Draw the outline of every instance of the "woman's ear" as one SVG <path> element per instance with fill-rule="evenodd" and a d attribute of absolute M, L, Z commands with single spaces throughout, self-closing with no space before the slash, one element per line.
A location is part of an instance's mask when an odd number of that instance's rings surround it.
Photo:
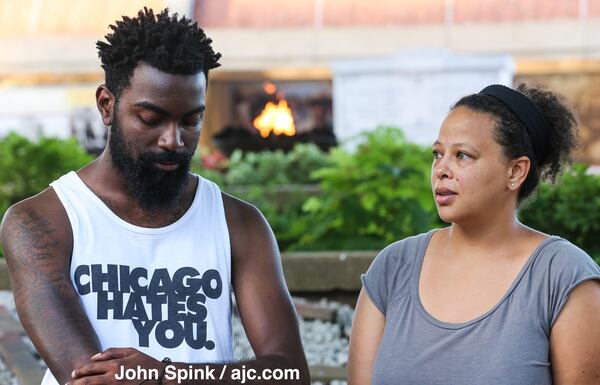
<path fill-rule="evenodd" d="M 529 158 L 525 156 L 520 157 L 510 161 L 510 167 L 508 171 L 508 189 L 514 191 L 518 190 L 524 182 L 529 172 L 531 166 L 531 162 Z"/>
<path fill-rule="evenodd" d="M 101 115 L 103 122 L 105 126 L 111 126 L 112 124 L 113 109 L 115 104 L 115 98 L 111 91 L 103 84 L 98 87 L 96 91 L 96 101 L 97 107 Z"/>

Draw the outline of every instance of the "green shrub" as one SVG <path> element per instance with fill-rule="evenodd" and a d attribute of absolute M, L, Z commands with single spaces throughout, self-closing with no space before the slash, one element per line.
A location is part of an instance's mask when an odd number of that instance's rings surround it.
<path fill-rule="evenodd" d="M 379 249 L 396 240 L 428 230 L 439 223 L 437 217 L 430 187 L 430 167 L 432 155 L 429 149 L 407 142 L 399 129 L 382 127 L 364 135 L 365 141 L 352 153 L 341 148 L 333 149 L 330 155 L 332 164 L 312 173 L 320 182 L 321 194 L 308 199 L 304 206 L 306 214 L 298 223 L 290 224 L 298 237 L 298 242 L 293 245 L 293 249 L 325 249 L 332 250 Z"/>
<path fill-rule="evenodd" d="M 193 171 L 218 184 L 222 190 L 248 202 L 259 208 L 268 221 L 276 236 L 281 249 L 287 249 L 298 240 L 298 233 L 296 229 L 302 218 L 307 217 L 302 208 L 306 199 L 318 189 L 316 178 L 311 175 L 313 171 L 329 164 L 329 156 L 313 144 L 297 144 L 290 152 L 286 153 L 280 151 L 252 153 L 244 153 L 239 150 L 234 151 L 229 161 L 228 171 L 224 173 L 212 170 L 202 169 L 199 157 L 194 160 Z"/>
<path fill-rule="evenodd" d="M 444 225 L 438 219 L 430 187 L 431 154 L 429 149 L 407 142 L 399 129 L 379 128 L 362 136 L 366 140 L 352 152 L 337 147 L 328 154 L 309 144 L 298 145 L 290 152 L 234 153 L 229 162 L 229 172 L 225 173 L 203 169 L 198 155 L 193 159 L 192 170 L 220 185 L 223 190 L 256 205 L 264 214 L 274 231 L 281 250 L 342 250 L 379 249 L 396 240 Z M 586 174 L 586 166 L 576 165 L 571 171 L 565 174 L 557 185 L 542 184 L 536 196 L 519 211 L 520 218 L 525 224 L 545 232 L 566 238 L 600 260 L 600 177 Z M 15 134 L 11 134 L 0 141 L 0 216 L 12 204 L 41 191 L 51 182 L 70 170 L 75 170 L 92 160 L 75 141 L 45 138 L 32 142 Z"/>
<path fill-rule="evenodd" d="M 192 165 L 193 171 L 213 181 L 223 187 L 234 186 L 242 186 L 281 185 L 296 184 L 300 185 L 317 183 L 316 179 L 311 176 L 312 171 L 329 164 L 329 156 L 313 144 L 297 144 L 288 154 L 281 151 L 267 151 L 255 153 L 244 153 L 240 150 L 235 150 L 228 161 L 228 169 L 225 173 L 214 170 L 203 169 L 198 152 L 196 153 Z"/>
<path fill-rule="evenodd" d="M 48 187 L 49 183 L 71 170 L 76 170 L 94 159 L 84 151 L 74 139 L 64 140 L 56 138 L 42 137 L 38 141 L 33 142 L 15 133 L 11 133 L 0 140 L 0 217 L 2 217 L 9 206 L 19 201 L 36 194 Z"/>
<path fill-rule="evenodd" d="M 227 187 L 225 191 L 256 206 L 267 219 L 276 237 L 280 249 L 285 250 L 289 250 L 298 241 L 299 235 L 303 229 L 302 224 L 307 223 L 310 225 L 310 221 L 307 222 L 307 214 L 303 210 L 304 203 L 311 194 L 315 194 L 313 186 L 295 185 L 280 186 L 268 185 L 252 185 L 245 188 Z"/>
<path fill-rule="evenodd" d="M 281 151 L 267 151 L 255 153 L 243 153 L 237 149 L 230 158 L 229 169 L 224 181 L 228 185 L 266 185 L 308 184 L 317 182 L 310 174 L 315 170 L 328 164 L 327 154 L 321 151 L 315 144 L 298 144 L 288 154 Z"/>
<path fill-rule="evenodd" d="M 536 195 L 531 202 L 526 203 L 520 213 L 520 219 L 529 226 L 549 234 L 559 235 L 577 245 L 590 254 L 598 257 L 600 261 L 600 177 L 587 174 L 585 165 L 577 164 L 568 172 L 563 175 L 558 184 L 554 185 L 544 183 L 540 187 Z"/>
<path fill-rule="evenodd" d="M 203 177 L 212 181 L 219 185 L 222 188 L 225 184 L 225 174 L 219 170 L 207 169 L 203 167 L 202 162 L 200 151 L 196 151 L 192 159 L 191 166 L 190 164 L 191 171 L 202 176 Z"/>
<path fill-rule="evenodd" d="M 429 185 L 430 151 L 422 147 L 407 142 L 399 129 L 379 128 L 362 136 L 366 139 L 353 153 L 337 147 L 328 155 L 313 145 L 297 145 L 290 153 L 276 152 L 249 153 L 235 152 L 230 159 L 228 172 L 222 175 L 199 169 L 195 171 L 219 184 L 222 189 L 257 206 L 268 220 L 282 249 L 378 249 L 395 240 L 430 229 L 438 221 Z M 306 184 L 319 184 L 319 190 L 307 188 Z"/>
<path fill-rule="evenodd" d="M 34 195 L 46 188 L 48 184 L 70 170 L 76 170 L 94 159 L 82 149 L 74 139 L 63 140 L 56 138 L 42 137 L 38 141 L 33 142 L 15 133 L 12 133 L 0 140 L 0 210 L 4 211 L 10 205 L 30 196 Z"/>

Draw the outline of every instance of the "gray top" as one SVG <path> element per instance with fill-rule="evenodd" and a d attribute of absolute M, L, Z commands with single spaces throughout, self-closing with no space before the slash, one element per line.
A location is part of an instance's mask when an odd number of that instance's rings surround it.
<path fill-rule="evenodd" d="M 551 328 L 573 288 L 584 281 L 591 279 L 600 280 L 600 268 L 585 252 L 560 237 L 552 236 L 544 240 L 531 255 L 507 292 L 491 310 L 477 318 L 463 323 L 446 323 L 433 318 L 422 306 L 418 293 L 419 278 L 424 254 L 434 230 L 391 244 L 378 255 L 362 279 L 364 288 L 374 304 L 386 316 L 386 323 L 374 366 L 372 377 L 374 385 L 406 384 L 415 385 L 479 385 L 484 384 L 507 385 L 552 385 L 552 376 L 549 358 L 549 337 Z"/>

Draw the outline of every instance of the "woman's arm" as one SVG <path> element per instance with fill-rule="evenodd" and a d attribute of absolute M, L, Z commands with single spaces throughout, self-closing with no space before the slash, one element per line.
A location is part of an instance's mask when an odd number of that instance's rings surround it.
<path fill-rule="evenodd" d="M 572 291 L 566 304 L 558 317 L 551 330 L 550 341 L 550 353 L 554 385 L 595 385 L 600 384 L 600 282 L 590 280 L 579 285 Z"/>
<path fill-rule="evenodd" d="M 348 364 L 348 385 L 370 385 L 376 356 L 384 329 L 385 323 L 385 317 L 381 312 L 373 303 L 363 287 L 359 295 L 352 326 L 350 341 Z"/>

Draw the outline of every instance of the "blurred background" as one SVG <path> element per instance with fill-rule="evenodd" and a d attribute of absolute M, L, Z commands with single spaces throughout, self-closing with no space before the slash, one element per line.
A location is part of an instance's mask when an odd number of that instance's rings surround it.
<path fill-rule="evenodd" d="M 600 261 L 600 4 L 600 0 L 155 0 L 140 1 L 0 0 L 0 216 L 13 203 L 39 192 L 60 175 L 93 159 L 104 147 L 107 132 L 95 107 L 94 90 L 104 80 L 95 46 L 109 31 L 108 26 L 123 15 L 133 16 L 145 5 L 157 11 L 166 8 L 195 19 L 213 41 L 215 50 L 222 53 L 221 68 L 211 71 L 201 143 L 194 161 L 194 171 L 215 181 L 226 191 L 250 201 L 261 209 L 273 228 L 282 251 L 287 283 L 294 295 L 323 302 L 298 305 L 301 315 L 311 322 L 302 323 L 304 344 L 314 373 L 321 369 L 323 382 L 343 377 L 351 309 L 360 286 L 359 275 L 366 270 L 377 251 L 392 241 L 443 225 L 437 217 L 429 186 L 430 146 L 445 115 L 456 100 L 491 83 L 517 85 L 522 82 L 546 86 L 564 95 L 578 116 L 582 144 L 576 155 L 576 165 L 555 185 L 544 184 L 519 213 L 521 220 L 538 229 L 567 238 Z M 9 288 L 5 272 L 0 271 L 0 287 Z M 252 355 L 248 346 L 238 355 Z"/>
<path fill-rule="evenodd" d="M 220 148 L 228 154 L 235 148 L 288 147 L 298 141 L 313 142 L 324 148 L 382 124 L 401 127 L 413 141 L 429 144 L 450 104 L 459 97 L 493 81 L 506 84 L 523 82 L 544 84 L 566 96 L 577 111 L 581 121 L 583 145 L 577 159 L 590 164 L 600 164 L 600 124 L 595 103 L 599 92 L 600 0 L 522 0 L 518 1 L 474 0 L 322 0 L 254 1 L 250 0 L 98 1 L 46 0 L 15 1 L 1 0 L 0 8 L 0 136 L 12 130 L 31 138 L 44 134 L 61 137 L 75 136 L 90 152 L 103 147 L 104 129 L 96 112 L 93 96 L 96 87 L 103 79 L 94 43 L 109 32 L 107 26 L 123 15 L 134 15 L 143 5 L 159 10 L 166 7 L 197 20 L 214 42 L 215 49 L 223 54 L 222 67 L 211 74 L 207 112 L 202 139 L 204 145 Z M 270 100 L 277 106 L 284 98 L 293 115 L 297 139 L 282 143 L 258 139 L 260 131 L 252 124 Z"/>

